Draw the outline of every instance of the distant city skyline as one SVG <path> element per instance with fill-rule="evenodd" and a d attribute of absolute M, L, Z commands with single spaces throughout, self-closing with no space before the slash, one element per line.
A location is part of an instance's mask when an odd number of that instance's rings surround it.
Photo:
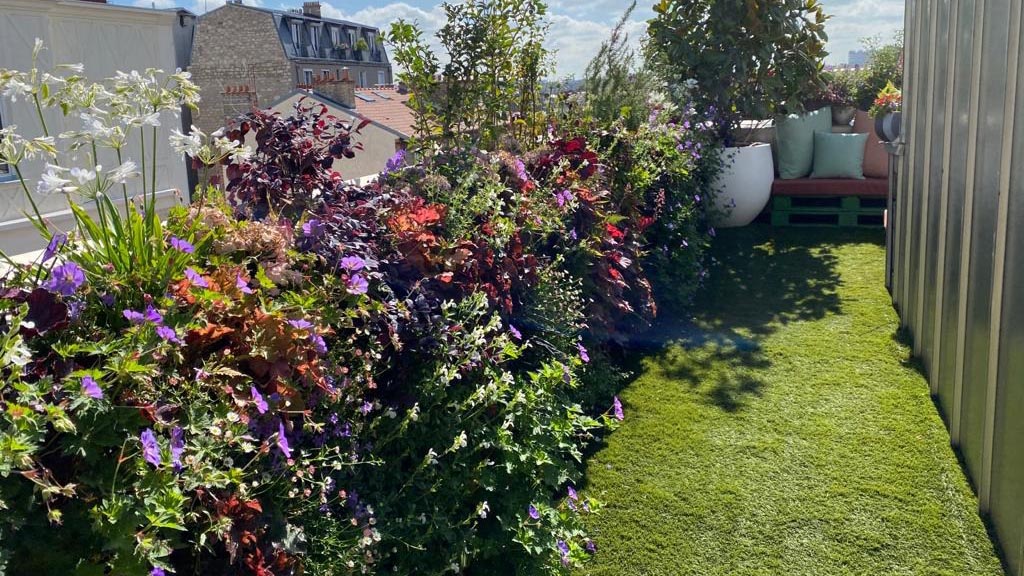
<path fill-rule="evenodd" d="M 551 28 L 548 47 L 555 51 L 555 78 L 571 76 L 581 77 L 587 64 L 629 4 L 627 0 L 549 0 Z M 903 26 L 904 0 L 820 0 L 826 12 L 832 16 L 825 28 L 829 36 L 827 64 L 847 64 L 850 51 L 861 49 L 864 38 L 877 36 L 888 42 Z M 324 16 L 352 20 L 386 30 L 391 22 L 399 18 L 418 22 L 427 34 L 432 34 L 444 23 L 444 15 L 440 2 L 433 0 L 327 0 L 321 2 Z M 180 6 L 198 13 L 221 6 L 225 0 L 109 0 L 117 4 L 164 8 Z M 646 32 L 646 20 L 654 17 L 653 0 L 640 1 L 626 29 L 637 45 Z M 303 0 L 243 0 L 248 4 L 280 9 L 300 8 Z"/>

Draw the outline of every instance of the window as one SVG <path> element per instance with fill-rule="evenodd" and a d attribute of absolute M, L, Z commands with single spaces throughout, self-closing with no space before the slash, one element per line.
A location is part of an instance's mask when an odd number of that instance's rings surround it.
<path fill-rule="evenodd" d="M 293 44 L 297 49 L 301 44 L 301 24 L 298 22 L 292 22 L 291 25 L 292 38 Z"/>
<path fill-rule="evenodd" d="M 386 84 L 386 72 L 380 69 L 377 73 L 377 83 L 378 85 L 382 85 Z"/>
<path fill-rule="evenodd" d="M 356 42 L 355 37 L 355 30 L 347 30 L 349 48 L 354 50 Z"/>
<path fill-rule="evenodd" d="M 331 73 L 329 69 L 322 69 L 321 72 L 321 77 L 323 80 L 327 80 L 331 78 Z"/>
<path fill-rule="evenodd" d="M 332 47 L 337 47 L 340 43 L 340 32 L 339 28 L 335 27 L 329 27 L 331 37 Z"/>
<path fill-rule="evenodd" d="M 367 32 L 367 41 L 369 48 L 370 52 L 376 54 L 377 50 L 376 36 L 374 32 Z"/>
<path fill-rule="evenodd" d="M 0 181 L 4 181 L 6 180 L 13 179 L 12 169 L 8 164 L 4 163 L 0 163 Z M 1 130 L 4 126 L 3 109 L 2 102 L 0 102 L 0 128 Z"/>
<path fill-rule="evenodd" d="M 366 71 L 360 71 L 359 74 L 359 86 L 362 87 L 367 87 L 367 75 Z"/>
<path fill-rule="evenodd" d="M 310 27 L 310 39 L 314 56 L 319 54 L 320 40 L 320 34 L 321 30 L 319 25 L 314 25 Z"/>
<path fill-rule="evenodd" d="M 311 86 L 313 83 L 313 69 L 304 69 L 303 72 L 303 83 L 307 86 Z"/>

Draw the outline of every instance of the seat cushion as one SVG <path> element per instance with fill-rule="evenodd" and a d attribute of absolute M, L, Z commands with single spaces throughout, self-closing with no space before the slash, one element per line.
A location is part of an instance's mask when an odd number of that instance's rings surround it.
<path fill-rule="evenodd" d="M 813 166 L 814 140 L 815 131 L 827 132 L 831 131 L 831 107 L 826 107 L 816 111 L 801 115 L 793 114 L 779 120 L 776 127 L 776 141 L 778 157 L 778 166 L 779 178 L 784 179 L 803 178 L 810 174 Z"/>
<path fill-rule="evenodd" d="M 874 120 L 867 112 L 858 110 L 855 117 L 853 128 L 853 132 L 868 134 L 868 140 L 865 149 L 863 168 L 864 176 L 870 178 L 888 178 L 889 156 L 884 145 L 874 132 Z"/>
<path fill-rule="evenodd" d="M 815 132 L 814 137 L 814 149 L 813 168 L 810 177 L 815 179 L 836 178 L 864 179 L 863 170 L 863 161 L 865 146 L 868 135 L 864 134 L 849 134 L 826 132 Z"/>
<path fill-rule="evenodd" d="M 798 196 L 809 197 L 832 196 L 852 196 L 874 198 L 883 198 L 888 196 L 888 180 L 884 178 L 866 178 L 862 180 L 844 179 L 813 179 L 806 178 L 787 180 L 777 179 L 773 182 L 772 195 L 779 196 Z"/>

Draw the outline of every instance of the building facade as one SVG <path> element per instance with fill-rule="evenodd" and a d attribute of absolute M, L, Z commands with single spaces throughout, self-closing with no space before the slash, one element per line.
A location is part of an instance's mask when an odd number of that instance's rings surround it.
<path fill-rule="evenodd" d="M 38 68 L 48 71 L 56 65 L 82 63 L 89 81 L 101 82 L 119 72 L 155 68 L 171 72 L 182 65 L 181 57 L 187 52 L 184 43 L 191 40 L 192 15 L 186 11 L 140 8 L 76 0 L 0 0 L 0 68 L 26 70 L 31 67 L 35 38 L 42 40 L 45 48 L 39 55 Z M 23 216 L 31 206 L 10 166 L 0 165 L 0 249 L 11 256 L 42 248 L 41 236 Z M 166 112 L 160 119 L 156 159 L 160 204 L 165 207 L 188 189 L 185 161 L 171 150 L 168 140 L 172 129 L 180 128 L 181 120 Z M 26 139 L 43 135 L 33 104 L 21 99 L 14 101 L 0 97 L 0 127 L 17 126 L 17 132 Z M 65 195 L 34 196 L 39 207 L 53 228 L 67 230 L 74 226 Z M 83 125 L 77 115 L 66 116 L 49 109 L 45 118 L 51 133 L 79 130 Z M 20 168 L 31 190 L 46 167 L 41 160 L 25 161 Z M 102 165 L 117 166 L 115 157 L 100 158 Z"/>
<path fill-rule="evenodd" d="M 195 34 L 190 70 L 196 83 L 200 86 L 202 99 L 195 123 L 203 131 L 215 130 L 255 107 L 272 105 L 297 89 L 309 88 L 327 78 L 340 78 L 345 67 L 357 86 L 366 87 L 393 83 L 392 70 L 378 30 L 374 27 L 322 17 L 319 2 L 306 2 L 301 11 L 280 11 L 245 5 L 239 0 L 233 0 L 199 18 Z"/>

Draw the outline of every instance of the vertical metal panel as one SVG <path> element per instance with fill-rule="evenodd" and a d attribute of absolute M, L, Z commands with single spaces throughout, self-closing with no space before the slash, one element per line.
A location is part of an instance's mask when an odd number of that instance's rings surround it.
<path fill-rule="evenodd" d="M 1003 317 L 1000 337 L 999 378 L 995 424 L 995 434 L 991 516 L 994 524 L 1003 542 L 1003 549 L 1009 565 L 1017 567 L 1017 574 L 1021 574 L 1024 563 L 1024 453 L 1024 350 L 1024 298 L 1020 297 L 1024 290 L 1024 226 L 1019 225 L 1024 221 L 1024 76 L 1018 76 L 1016 103 L 1019 109 L 1014 120 L 1012 167 L 1009 185 L 1008 216 L 1010 221 L 1018 225 L 1008 226 L 1005 259 Z"/>
<path fill-rule="evenodd" d="M 907 142 L 903 160 L 900 182 L 901 189 L 899 214 L 901 215 L 900 252 L 901 267 L 899 277 L 900 294 L 899 303 L 901 314 L 902 325 L 909 328 L 911 322 L 909 288 L 911 281 L 911 263 L 910 259 L 913 234 L 912 216 L 914 207 L 912 194 L 914 173 L 914 152 L 916 145 L 914 134 L 916 118 L 915 102 L 912 95 L 916 89 L 915 78 L 919 68 L 921 19 L 923 0 L 913 0 L 910 4 L 908 26 L 909 35 L 905 40 L 906 44 L 904 84 L 908 97 L 904 100 L 904 128 Z"/>
<path fill-rule="evenodd" d="M 926 366 L 930 366 L 933 355 L 934 314 L 937 285 L 940 204 L 945 135 L 945 115 L 947 54 L 950 0 L 934 0 L 931 23 L 932 39 L 930 50 L 932 57 L 932 67 L 929 71 L 926 122 L 923 174 L 922 227 L 920 249 L 921 272 L 919 277 L 918 298 L 919 335 L 915 340 L 919 343 L 918 352 Z"/>
<path fill-rule="evenodd" d="M 920 245 L 923 240 L 921 233 L 923 225 L 922 206 L 926 192 L 924 188 L 924 168 L 929 119 L 927 112 L 930 95 L 927 89 L 927 82 L 932 60 L 930 49 L 932 15 L 934 11 L 933 2 L 922 2 L 918 7 L 917 30 L 915 45 L 916 56 L 913 78 L 915 88 L 911 94 L 912 107 L 910 111 L 910 169 L 907 180 L 909 186 L 908 201 L 909 236 L 907 265 L 908 269 L 905 309 L 909 320 L 907 324 L 915 339 L 914 351 L 919 352 L 921 320 L 919 315 L 920 287 L 920 276 L 922 272 Z"/>
<path fill-rule="evenodd" d="M 993 522 L 1009 542 L 1016 543 L 1020 538 L 1021 515 L 1015 512 L 1016 504 L 1021 503 L 1014 492 L 1014 485 L 1006 486 L 1007 480 L 1013 478 L 1020 466 L 1014 467 L 1021 436 L 996 437 L 996 430 L 1012 434 L 1015 430 L 1013 416 L 1019 416 L 1013 381 L 1004 378 L 1010 374 L 1000 374 L 999 367 L 1003 331 L 1004 297 L 1006 302 L 1013 299 L 1005 283 L 1007 240 L 1013 145 L 1021 43 L 1020 34 L 1021 0 L 1010 0 L 1007 82 L 1003 114 L 1004 126 L 998 188 L 998 201 L 995 242 L 990 339 L 988 358 L 988 378 L 983 463 L 985 473 L 979 489 L 979 502 L 983 509 L 991 511 Z M 999 496 L 993 497 L 993 486 L 999 486 Z M 995 448 L 997 443 L 1001 446 L 997 457 Z M 1000 396 L 1004 402 L 999 407 Z M 1007 450 L 1007 440 L 1012 441 Z"/>
<path fill-rule="evenodd" d="M 975 34 L 975 0 L 955 0 L 957 12 L 955 18 L 955 32 L 951 36 L 951 48 L 955 51 L 950 72 L 952 92 L 947 104 L 947 155 L 943 162 L 945 171 L 943 199 L 945 238 L 940 265 L 942 276 L 941 290 L 936 306 L 936 350 L 931 377 L 939 396 L 941 406 L 952 431 L 959 419 L 958 406 L 959 400 L 955 392 L 957 335 L 959 331 L 958 313 L 960 300 L 961 242 L 964 211 L 964 197 L 967 180 L 967 151 L 971 133 L 970 110 Z"/>
<path fill-rule="evenodd" d="M 974 171 L 974 185 L 972 219 L 970 230 L 970 261 L 967 269 L 968 281 L 965 332 L 961 446 L 968 467 L 979 485 L 985 470 L 983 465 L 985 418 L 987 397 L 990 312 L 993 281 L 996 217 L 998 205 L 998 193 L 1003 141 L 1003 119 L 1006 85 L 1010 6 L 1008 0 L 986 2 L 984 13 L 981 68 L 977 153 Z"/>

